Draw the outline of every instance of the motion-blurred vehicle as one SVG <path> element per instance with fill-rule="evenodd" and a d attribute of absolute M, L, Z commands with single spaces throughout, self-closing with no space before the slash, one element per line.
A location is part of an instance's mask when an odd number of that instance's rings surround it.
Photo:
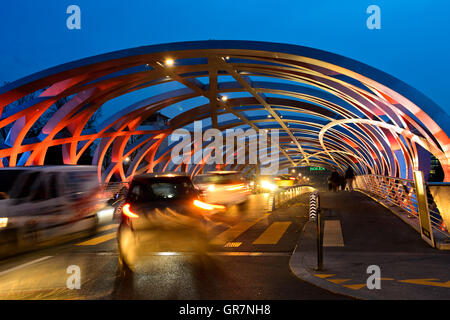
<path fill-rule="evenodd" d="M 277 184 L 274 176 L 270 176 L 266 175 L 267 176 L 260 175 L 262 176 L 258 176 L 255 180 L 255 185 L 254 190 L 257 192 L 274 192 L 278 189 L 278 185 Z"/>
<path fill-rule="evenodd" d="M 274 178 L 274 180 L 276 184 L 279 188 L 286 188 L 293 187 L 296 183 L 297 179 L 294 177 L 288 174 L 281 174 L 283 175 L 278 175 L 278 176 Z"/>
<path fill-rule="evenodd" d="M 207 235 L 206 230 L 207 216 L 225 210 L 224 206 L 203 202 L 199 196 L 199 192 L 194 186 L 189 176 L 177 174 L 142 174 L 134 177 L 132 181 L 122 209 L 122 219 L 118 229 L 119 267 L 122 275 L 132 274 L 136 265 L 143 261 L 150 254 L 169 254 L 173 252 L 192 252 L 202 255 L 207 249 Z"/>
<path fill-rule="evenodd" d="M 99 221 L 98 213 L 102 214 L 100 219 L 104 219 L 107 214 L 97 176 L 97 168 L 93 166 L 36 166 L 38 167 L 0 168 L 0 256 L 13 254 L 33 248 L 41 243 L 74 233 L 84 231 L 94 231 Z"/>
<path fill-rule="evenodd" d="M 244 177 L 240 172 L 234 171 L 213 171 L 208 173 L 195 176 L 193 180 L 194 184 L 201 192 L 202 196 L 206 202 L 226 205 L 241 204 L 246 202 L 252 192 L 249 185 Z"/>

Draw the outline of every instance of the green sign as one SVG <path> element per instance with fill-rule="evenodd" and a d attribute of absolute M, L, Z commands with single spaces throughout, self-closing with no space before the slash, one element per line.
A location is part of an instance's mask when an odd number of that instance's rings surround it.
<path fill-rule="evenodd" d="M 325 171 L 326 169 L 322 167 L 310 167 L 310 171 Z"/>

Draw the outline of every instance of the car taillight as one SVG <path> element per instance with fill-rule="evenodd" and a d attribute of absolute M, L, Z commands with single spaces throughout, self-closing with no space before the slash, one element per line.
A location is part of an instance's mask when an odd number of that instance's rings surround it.
<path fill-rule="evenodd" d="M 205 210 L 213 210 L 217 209 L 220 210 L 224 210 L 225 208 L 226 207 L 222 205 L 218 205 L 210 204 L 206 203 L 199 200 L 194 200 L 193 203 L 195 206 Z"/>
<path fill-rule="evenodd" d="M 130 204 L 126 204 L 122 207 L 122 211 L 124 215 L 130 218 L 137 218 L 140 216 L 135 213 L 131 211 Z"/>

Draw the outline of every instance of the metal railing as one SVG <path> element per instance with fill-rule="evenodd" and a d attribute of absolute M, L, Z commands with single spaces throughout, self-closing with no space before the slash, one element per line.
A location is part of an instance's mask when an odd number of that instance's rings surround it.
<path fill-rule="evenodd" d="M 107 184 L 105 184 L 101 187 L 103 187 L 104 197 L 112 199 L 110 198 L 124 197 L 126 193 L 128 190 L 128 183 L 124 182 L 111 182 Z"/>
<path fill-rule="evenodd" d="M 272 202 L 271 209 L 274 210 L 282 205 L 295 198 L 305 193 L 312 192 L 317 189 L 310 186 L 296 186 L 287 189 L 283 189 L 275 191 L 272 194 Z"/>
<path fill-rule="evenodd" d="M 419 218 L 416 191 L 414 180 L 404 179 L 394 177 L 374 175 L 370 174 L 356 177 L 356 187 L 364 191 L 365 191 L 379 199 L 389 203 L 392 206 L 397 206 L 407 213 L 409 218 Z M 444 222 L 441 214 L 427 186 L 428 209 L 430 214 L 431 225 L 433 229 L 443 234 L 448 237 L 450 235 L 447 227 Z"/>

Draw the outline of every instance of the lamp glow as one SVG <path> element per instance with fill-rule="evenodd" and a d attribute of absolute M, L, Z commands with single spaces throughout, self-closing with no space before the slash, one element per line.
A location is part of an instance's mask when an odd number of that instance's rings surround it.
<path fill-rule="evenodd" d="M 165 65 L 168 66 L 173 66 L 174 64 L 174 60 L 170 58 L 167 58 L 165 61 Z"/>

